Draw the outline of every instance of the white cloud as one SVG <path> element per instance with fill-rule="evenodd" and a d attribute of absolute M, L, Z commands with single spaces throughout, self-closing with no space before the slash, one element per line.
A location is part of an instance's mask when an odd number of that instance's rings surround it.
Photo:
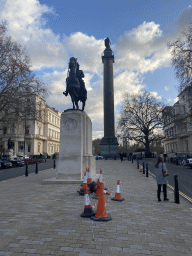
<path fill-rule="evenodd" d="M 101 55 L 104 50 L 104 39 L 98 40 L 94 37 L 93 36 L 89 36 L 80 32 L 79 32 L 71 34 L 69 37 L 65 37 L 63 41 L 63 47 L 68 50 L 67 51 L 71 53 L 78 58 L 79 63 L 84 71 L 87 71 L 95 73 L 101 74 L 102 70 L 102 64 Z"/>
<path fill-rule="evenodd" d="M 192 22 L 192 7 L 190 4 L 187 9 L 182 12 L 182 13 L 178 18 L 175 24 L 176 24 L 176 32 L 180 32 L 179 33 L 187 29 L 190 24 L 191 26 Z"/>
<path fill-rule="evenodd" d="M 145 23 L 145 22 L 139 26 L 128 32 L 126 31 L 124 35 L 120 37 L 118 42 L 115 47 L 117 54 L 117 61 L 118 68 L 123 70 L 126 69 L 132 70 L 136 70 L 142 73 L 145 73 L 149 71 L 153 71 L 158 68 L 162 67 L 166 67 L 170 65 L 170 54 L 168 49 L 167 44 L 166 38 L 162 34 L 159 24 L 155 24 L 154 22 Z"/>
<path fill-rule="evenodd" d="M 157 95 L 159 94 L 156 92 L 151 92 L 152 96 L 157 99 L 162 99 L 162 97 Z"/>
<path fill-rule="evenodd" d="M 116 106 L 121 103 L 123 99 L 123 95 L 126 93 L 132 93 L 136 94 L 140 92 L 139 91 L 145 87 L 142 83 L 142 79 L 141 78 L 138 74 L 134 72 L 125 71 L 121 73 L 114 78 L 114 94 L 115 92 L 114 105 Z"/>
<path fill-rule="evenodd" d="M 180 100 L 179 99 L 177 96 L 174 100 L 175 103 Z"/>
<path fill-rule="evenodd" d="M 174 89 L 171 87 L 165 86 L 165 90 L 168 91 Z"/>
<path fill-rule="evenodd" d="M 28 52 L 31 59 L 32 67 L 34 69 L 40 69 L 44 67 L 64 67 L 67 63 L 68 55 L 60 41 L 60 36 L 54 34 L 52 30 L 43 28 L 46 21 L 43 17 L 43 14 L 49 13 L 53 13 L 52 9 L 45 5 L 40 4 L 38 0 L 7 0 L 2 2 L 2 7 L 0 13 L 1 20 L 5 21 L 7 25 L 8 34 L 10 34 L 12 38 L 18 42 L 23 46 L 26 46 Z"/>

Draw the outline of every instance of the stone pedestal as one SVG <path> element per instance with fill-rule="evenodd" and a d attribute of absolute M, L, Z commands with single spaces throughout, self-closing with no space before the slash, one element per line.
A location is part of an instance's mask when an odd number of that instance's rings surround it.
<path fill-rule="evenodd" d="M 70 109 L 61 114 L 60 133 L 60 139 L 59 158 L 56 162 L 56 167 L 57 179 L 71 180 L 82 180 L 87 167 L 90 168 L 91 175 L 94 176 L 96 172 L 95 162 L 95 158 L 92 154 L 92 124 L 90 119 L 87 114 L 83 111 L 79 110 Z"/>
<path fill-rule="evenodd" d="M 13 157 L 13 149 L 8 149 L 7 148 L 6 153 L 9 159 L 12 159 Z"/>

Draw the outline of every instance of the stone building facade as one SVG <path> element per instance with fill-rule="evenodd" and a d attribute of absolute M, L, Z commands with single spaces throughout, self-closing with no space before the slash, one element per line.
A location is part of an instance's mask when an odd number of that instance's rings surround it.
<path fill-rule="evenodd" d="M 187 86 L 178 96 L 179 100 L 172 106 L 166 107 L 163 112 L 164 114 L 164 132 L 165 138 L 162 142 L 164 147 L 164 153 L 169 157 L 170 157 L 176 154 L 179 156 L 183 156 L 190 157 L 192 156 L 192 86 Z"/>
<path fill-rule="evenodd" d="M 38 95 L 36 95 L 34 107 L 39 107 L 38 116 L 39 118 L 30 119 L 26 118 L 24 121 L 11 123 L 12 122 L 2 123 L 0 122 L 0 154 L 6 154 L 8 147 L 8 140 L 10 137 L 14 144 L 13 148 L 13 155 L 24 155 L 32 156 L 41 154 L 50 156 L 59 151 L 60 133 L 60 126 L 61 112 L 54 109 L 50 107 L 46 104 L 46 100 L 42 97 Z"/>

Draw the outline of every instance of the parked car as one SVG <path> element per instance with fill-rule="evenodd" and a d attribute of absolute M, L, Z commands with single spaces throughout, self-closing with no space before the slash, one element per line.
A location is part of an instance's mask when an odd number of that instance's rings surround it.
<path fill-rule="evenodd" d="M 19 155 L 18 157 L 19 159 L 24 160 L 25 159 L 26 160 L 30 158 L 26 155 L 25 156 L 23 155 Z"/>
<path fill-rule="evenodd" d="M 92 155 L 96 158 L 95 159 L 99 160 L 103 159 L 103 156 L 98 155 L 94 154 Z"/>
<path fill-rule="evenodd" d="M 186 161 L 186 165 L 192 168 L 192 158 L 188 159 Z"/>
<path fill-rule="evenodd" d="M 24 160 L 20 160 L 22 159 L 15 157 L 9 161 L 13 162 L 12 163 L 13 168 L 14 167 L 19 167 L 17 166 L 21 167 L 25 165 L 25 164 Z"/>
<path fill-rule="evenodd" d="M 1 168 L 6 168 L 4 169 L 11 168 L 12 167 L 12 163 L 10 159 L 5 158 L 1 158 L 0 160 L 1 164 Z"/>

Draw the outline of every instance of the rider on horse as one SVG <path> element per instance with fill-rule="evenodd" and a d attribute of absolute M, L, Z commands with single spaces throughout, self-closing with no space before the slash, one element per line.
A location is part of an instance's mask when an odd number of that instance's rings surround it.
<path fill-rule="evenodd" d="M 84 78 L 84 74 L 82 70 L 79 70 L 79 63 L 78 63 L 76 58 L 72 57 L 71 59 L 70 57 L 69 68 L 70 69 L 68 77 L 66 79 L 66 91 L 62 93 L 66 96 L 69 94 L 71 96 L 73 104 L 73 109 L 74 107 L 74 102 L 77 108 L 78 108 L 78 102 L 79 100 L 83 102 L 83 109 L 84 109 L 86 98 L 87 100 L 87 89 L 86 91 L 84 80 L 81 78 Z"/>

